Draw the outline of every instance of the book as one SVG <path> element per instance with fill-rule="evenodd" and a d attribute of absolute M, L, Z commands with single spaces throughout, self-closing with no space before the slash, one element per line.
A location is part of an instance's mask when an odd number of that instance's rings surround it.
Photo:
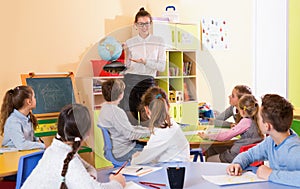
<path fill-rule="evenodd" d="M 132 176 L 136 176 L 138 177 L 143 176 L 156 171 L 162 169 L 162 167 L 155 167 L 140 165 L 132 165 L 130 166 L 125 167 L 119 172 L 122 174 Z M 115 170 L 114 169 L 113 173 L 116 173 L 118 170 L 119 169 Z"/>
<path fill-rule="evenodd" d="M 259 178 L 258 178 L 256 174 L 252 172 L 248 171 L 239 176 L 231 176 L 226 174 L 222 175 L 216 175 L 210 176 L 202 175 L 203 178 L 208 181 L 214 184 L 221 185 L 229 185 L 246 183 L 261 182 L 265 182 L 267 181 Z"/>
<path fill-rule="evenodd" d="M 4 148 L 0 148 L 0 153 L 10 152 L 14 152 L 19 150 L 17 148 L 9 147 L 2 147 Z"/>

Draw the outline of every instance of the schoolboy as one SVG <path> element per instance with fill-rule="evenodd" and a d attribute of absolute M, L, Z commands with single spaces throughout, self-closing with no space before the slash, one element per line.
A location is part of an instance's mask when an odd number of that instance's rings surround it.
<path fill-rule="evenodd" d="M 150 131 L 147 127 L 135 126 L 131 125 L 126 114 L 124 110 L 117 106 L 123 98 L 124 93 L 125 85 L 123 81 L 119 79 L 110 79 L 102 83 L 102 92 L 103 96 L 106 101 L 107 102 L 103 103 L 99 115 L 98 126 L 104 127 L 108 129 L 112 142 L 112 152 L 116 159 L 120 161 L 126 161 L 131 159 L 132 154 L 143 149 L 143 145 L 135 142 L 140 138 L 146 137 L 150 136 Z"/>
<path fill-rule="evenodd" d="M 293 133 L 290 129 L 293 117 L 293 105 L 281 96 L 274 94 L 268 94 L 262 97 L 262 105 L 258 114 L 258 123 L 260 128 L 263 133 L 269 135 L 265 140 L 248 151 L 240 154 L 234 159 L 232 164 L 228 166 L 226 171 L 230 175 L 241 175 L 243 169 L 253 162 L 259 160 L 268 160 L 270 167 L 263 165 L 258 168 L 256 173 L 259 178 L 265 179 L 276 183 L 296 186 L 300 187 L 300 140 L 297 134 Z"/>

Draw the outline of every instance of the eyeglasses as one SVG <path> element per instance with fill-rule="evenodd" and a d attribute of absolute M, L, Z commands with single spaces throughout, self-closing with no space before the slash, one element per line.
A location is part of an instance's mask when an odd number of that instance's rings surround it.
<path fill-rule="evenodd" d="M 145 26 L 145 27 L 149 27 L 151 23 L 149 22 L 144 22 L 146 23 L 141 22 L 137 22 L 136 25 L 141 28 Z"/>

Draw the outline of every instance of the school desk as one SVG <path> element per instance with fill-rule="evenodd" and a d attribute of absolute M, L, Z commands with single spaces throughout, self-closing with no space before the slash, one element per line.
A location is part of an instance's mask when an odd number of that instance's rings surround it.
<path fill-rule="evenodd" d="M 34 152 L 39 151 L 39 149 L 36 149 L 34 150 L 17 151 L 13 152 L 6 152 L 2 154 L 0 154 L 0 178 L 3 177 L 17 174 L 18 166 L 19 161 L 20 157 Z"/>
<path fill-rule="evenodd" d="M 196 134 L 199 132 L 204 131 L 210 128 L 215 128 L 215 127 L 211 125 L 207 125 L 205 126 L 201 125 L 199 126 L 194 126 L 182 127 L 182 129 L 186 137 L 189 142 L 190 146 L 190 148 L 197 148 L 201 147 L 204 151 L 208 149 L 211 146 L 232 146 L 233 144 L 238 138 L 234 137 L 232 140 L 224 141 L 205 140 L 201 138 L 201 137 Z M 146 143 L 150 139 L 148 138 L 142 138 L 138 140 L 139 142 Z"/>
<path fill-rule="evenodd" d="M 125 176 L 127 181 L 132 181 L 138 184 L 140 181 L 156 183 L 163 183 L 168 186 L 159 188 L 164 189 L 170 188 L 169 186 L 166 168 L 170 166 L 171 167 L 178 166 L 182 167 L 186 167 L 184 185 L 183 189 L 217 189 L 221 188 L 240 189 L 264 189 L 268 188 L 275 189 L 291 189 L 296 187 L 287 186 L 270 182 L 262 182 L 242 184 L 225 186 L 219 186 L 209 182 L 203 179 L 201 175 L 221 175 L 226 174 L 226 168 L 229 164 L 222 163 L 200 162 L 186 162 L 182 163 L 166 163 L 158 164 L 158 166 L 162 166 L 163 168 L 159 170 L 141 177 Z M 98 182 L 108 182 L 108 177 L 113 169 L 106 169 L 98 171 Z M 141 186 L 149 189 L 153 189 L 153 188 L 142 185 Z"/>

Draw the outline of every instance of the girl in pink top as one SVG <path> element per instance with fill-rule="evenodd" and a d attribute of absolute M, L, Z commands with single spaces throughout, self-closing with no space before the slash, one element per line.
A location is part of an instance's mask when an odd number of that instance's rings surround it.
<path fill-rule="evenodd" d="M 257 102 L 254 96 L 249 94 L 244 94 L 240 99 L 238 103 L 238 109 L 240 114 L 242 118 L 238 124 L 230 129 L 226 131 L 222 131 L 218 133 L 206 133 L 202 132 L 198 134 L 201 138 L 220 141 L 224 141 L 229 140 L 236 136 L 240 135 L 240 139 L 236 141 L 232 147 L 212 147 L 207 150 L 207 161 L 231 163 L 235 156 L 239 153 L 240 147 L 246 145 L 255 143 L 261 141 L 263 137 L 257 125 L 256 117 L 259 107 Z"/>

